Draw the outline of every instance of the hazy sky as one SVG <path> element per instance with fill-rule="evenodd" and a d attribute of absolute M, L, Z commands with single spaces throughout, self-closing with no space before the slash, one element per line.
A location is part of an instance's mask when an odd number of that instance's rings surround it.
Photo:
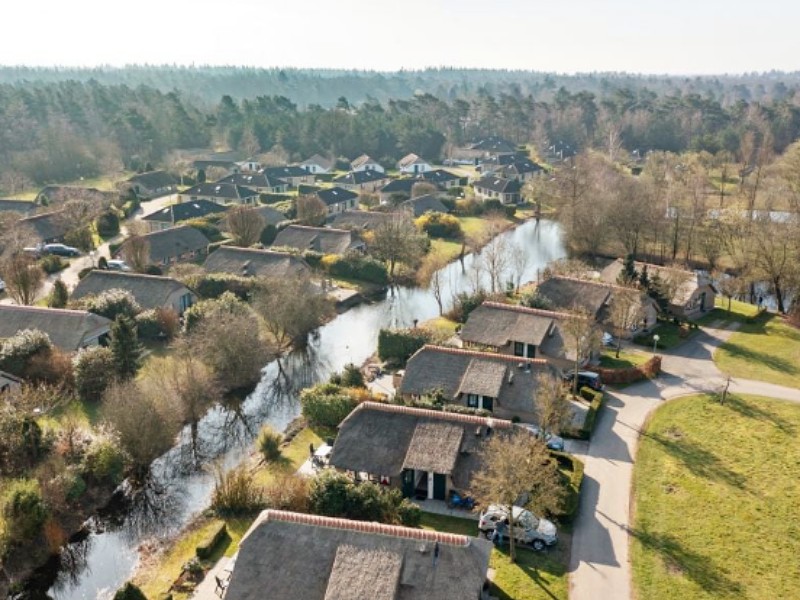
<path fill-rule="evenodd" d="M 655 73 L 714 73 L 800 69 L 800 3 L 796 0 L 726 0 L 392 0 L 136 0 L 125 2 L 110 0 L 6 0 L 1 8 L 0 65 L 82 65 L 148 63 L 360 68 L 386 70 L 447 66 L 526 69 L 563 72 L 590 71 L 621 71 Z"/>

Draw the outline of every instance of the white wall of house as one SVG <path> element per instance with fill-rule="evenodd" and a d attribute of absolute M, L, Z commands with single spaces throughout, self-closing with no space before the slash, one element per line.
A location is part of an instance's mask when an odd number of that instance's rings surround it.
<path fill-rule="evenodd" d="M 368 170 L 377 171 L 375 172 L 385 173 L 385 169 L 379 164 L 375 162 L 368 162 L 355 168 L 351 170 L 355 172 L 360 172 Z"/>
<path fill-rule="evenodd" d="M 433 167 L 428 163 L 423 161 L 419 161 L 400 168 L 400 172 L 411 174 L 416 174 L 428 172 L 433 170 Z"/>

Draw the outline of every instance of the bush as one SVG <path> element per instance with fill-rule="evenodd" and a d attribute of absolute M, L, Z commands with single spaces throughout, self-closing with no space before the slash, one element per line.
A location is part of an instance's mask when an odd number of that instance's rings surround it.
<path fill-rule="evenodd" d="M 207 537 L 196 546 L 195 551 L 197 558 L 204 560 L 211 557 L 216 547 L 227 535 L 227 528 L 225 522 L 221 523 L 211 531 Z"/>
<path fill-rule="evenodd" d="M 131 292 L 118 288 L 111 289 L 94 296 L 88 296 L 78 301 L 78 305 L 90 312 L 107 318 L 113 321 L 118 317 L 122 316 L 133 319 L 140 313 L 142 309 Z"/>
<path fill-rule="evenodd" d="M 86 227 L 81 227 L 68 232 L 64 237 L 65 244 L 75 247 L 85 252 L 91 251 L 94 247 L 94 241 L 92 232 L 88 226 Z"/>
<path fill-rule="evenodd" d="M 184 332 L 190 332 L 205 319 L 213 315 L 220 313 L 228 313 L 240 315 L 245 315 L 250 313 L 248 305 L 243 302 L 235 295 L 229 291 L 225 291 L 217 298 L 203 300 L 191 306 L 184 314 Z"/>
<path fill-rule="evenodd" d="M 565 437 L 571 437 L 584 440 L 589 440 L 593 432 L 596 421 L 597 415 L 602 406 L 604 398 L 603 392 L 593 390 L 587 387 L 582 387 L 579 392 L 584 399 L 590 402 L 590 406 L 587 412 L 584 422 L 583 427 L 576 431 L 568 431 L 561 434 Z"/>
<path fill-rule="evenodd" d="M 47 517 L 47 511 L 38 482 L 30 479 L 19 479 L 7 484 L 3 502 L 3 516 L 5 520 L 7 536 L 13 541 L 19 542 L 29 540 L 35 537 L 41 530 Z"/>
<path fill-rule="evenodd" d="M 520 304 L 525 307 L 546 310 L 552 310 L 552 305 L 548 298 L 541 295 L 536 290 L 530 291 L 523 294 L 520 300 Z"/>
<path fill-rule="evenodd" d="M 62 280 L 59 277 L 54 283 L 52 291 L 48 297 L 47 303 L 49 308 L 66 308 L 69 298 L 69 293 L 66 286 Z"/>
<path fill-rule="evenodd" d="M 163 276 L 163 270 L 158 265 L 150 264 L 145 267 L 144 274 L 156 276 Z"/>
<path fill-rule="evenodd" d="M 412 329 L 396 330 L 381 329 L 379 333 L 378 346 L 378 355 L 381 360 L 397 366 L 403 366 L 411 355 L 412 355 L 425 345 L 431 341 L 431 334 L 427 329 L 417 328 Z"/>
<path fill-rule="evenodd" d="M 426 233 L 432 238 L 461 239 L 463 235 L 460 222 L 456 217 L 442 213 L 436 212 L 430 212 L 414 220 L 418 229 Z"/>
<path fill-rule="evenodd" d="M 139 339 L 144 340 L 168 340 L 174 337 L 180 326 L 179 318 L 177 314 L 173 309 L 167 308 L 159 308 L 145 311 L 136 316 L 135 321 Z"/>
<path fill-rule="evenodd" d="M 292 198 L 292 196 L 284 194 L 262 193 L 259 196 L 260 202 L 263 204 L 276 204 L 280 202 L 288 200 Z"/>
<path fill-rule="evenodd" d="M 261 429 L 256 442 L 256 447 L 263 457 L 263 461 L 268 463 L 277 461 L 281 456 L 281 445 L 283 441 L 283 437 L 281 433 L 276 432 L 268 425 L 264 425 Z"/>
<path fill-rule="evenodd" d="M 64 261 L 61 257 L 55 255 L 49 254 L 39 259 L 39 265 L 45 273 L 50 274 L 56 273 L 64 269 L 68 266 L 68 262 Z"/>
<path fill-rule="evenodd" d="M 566 489 L 566 493 L 563 499 L 561 509 L 558 514 L 562 522 L 571 523 L 577 515 L 580 499 L 580 490 L 584 474 L 584 463 L 577 458 L 569 454 L 561 452 L 552 452 L 559 465 L 559 470 L 562 477 L 562 481 Z"/>
<path fill-rule="evenodd" d="M 113 600 L 147 600 L 146 596 L 143 593 L 138 587 L 130 582 L 126 582 L 124 586 L 115 593 Z"/>
<path fill-rule="evenodd" d="M 186 283 L 192 289 L 202 298 L 217 298 L 226 292 L 230 292 L 234 294 L 239 298 L 243 300 L 247 300 L 255 287 L 256 282 L 253 278 L 249 278 L 237 275 L 222 273 L 214 273 L 190 277 Z"/>
<path fill-rule="evenodd" d="M 483 291 L 479 291 L 476 293 L 470 294 L 466 292 L 461 292 L 456 297 L 453 306 L 446 315 L 450 319 L 459 323 L 465 323 L 471 312 L 490 297 Z"/>
<path fill-rule="evenodd" d="M 120 225 L 119 218 L 116 212 L 109 210 L 99 216 L 96 221 L 96 228 L 99 235 L 105 239 L 114 237 L 120 233 Z"/>
<path fill-rule="evenodd" d="M 387 488 L 371 482 L 354 483 L 347 475 L 327 469 L 311 482 L 309 497 L 310 508 L 313 513 L 327 516 L 395 524 L 401 522 L 401 512 L 410 523 L 419 518 L 409 506 L 409 502 L 404 503 L 401 492 L 394 488 Z"/>
<path fill-rule="evenodd" d="M 404 498 L 399 505 L 397 511 L 400 524 L 407 527 L 418 528 L 420 525 L 422 517 L 422 512 L 421 508 L 409 500 Z"/>
<path fill-rule="evenodd" d="M 250 513 L 263 508 L 264 501 L 262 491 L 256 484 L 253 476 L 245 464 L 224 473 L 219 469 L 215 476 L 215 486 L 212 494 L 211 507 L 215 512 L 221 515 L 232 515 Z"/>
<path fill-rule="evenodd" d="M 342 256 L 332 255 L 327 255 L 322 258 L 322 265 L 331 276 L 354 279 L 377 284 L 386 284 L 389 280 L 387 268 L 383 262 L 356 251 L 351 251 Z"/>
<path fill-rule="evenodd" d="M 321 267 L 322 263 L 323 255 L 315 251 L 309 250 L 304 252 L 302 256 L 304 260 L 308 263 L 311 268 L 317 269 Z"/>
<path fill-rule="evenodd" d="M 17 376 L 23 376 L 32 358 L 38 355 L 44 355 L 49 356 L 53 348 L 48 335 L 38 330 L 27 329 L 18 332 L 12 337 L 5 339 L 0 347 L 0 370 L 6 371 Z"/>
<path fill-rule="evenodd" d="M 449 412 L 459 414 L 473 415 L 483 417 L 489 417 L 493 414 L 487 409 L 474 408 L 456 404 L 444 404 L 441 409 L 445 412 Z M 518 416 L 517 419 L 519 421 Z"/>
<path fill-rule="evenodd" d="M 358 387 L 363 388 L 365 385 L 364 377 L 360 369 L 354 363 L 350 363 L 345 366 L 341 376 L 341 385 L 345 387 Z"/>
<path fill-rule="evenodd" d="M 83 458 L 82 465 L 83 474 L 90 480 L 102 484 L 117 485 L 123 481 L 126 464 L 126 457 L 124 452 L 120 449 L 118 440 L 109 435 L 100 435 L 93 439 Z"/>
<path fill-rule="evenodd" d="M 100 346 L 83 349 L 73 358 L 73 367 L 75 380 L 76 392 L 81 400 L 85 402 L 96 403 L 100 402 L 105 391 L 115 377 L 113 356 L 110 349 Z"/>
<path fill-rule="evenodd" d="M 300 398 L 303 415 L 311 426 L 335 429 L 353 409 L 357 406 L 358 402 L 355 398 L 348 394 L 338 386 L 333 384 L 323 384 L 302 390 Z"/>
<path fill-rule="evenodd" d="M 272 480 L 264 489 L 264 500 L 266 508 L 305 513 L 310 510 L 309 501 L 309 483 L 305 477 L 295 474 L 283 474 Z"/>
<path fill-rule="evenodd" d="M 183 225 L 187 225 L 201 232 L 211 242 L 221 241 L 223 238 L 221 231 L 217 224 L 210 219 L 205 217 L 199 218 L 191 219 L 181 223 Z"/>

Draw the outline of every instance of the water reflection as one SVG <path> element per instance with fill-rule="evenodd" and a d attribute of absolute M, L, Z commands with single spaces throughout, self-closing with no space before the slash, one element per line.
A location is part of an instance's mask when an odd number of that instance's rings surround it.
<path fill-rule="evenodd" d="M 409 326 L 437 316 L 439 311 L 434 294 L 428 289 L 396 287 L 390 290 L 385 299 L 353 308 L 309 336 L 307 347 L 268 364 L 256 389 L 243 401 L 229 400 L 215 407 L 195 426 L 184 428 L 177 445 L 153 464 L 150 480 L 127 500 L 126 517 L 119 526 L 108 523 L 106 529 L 93 534 L 83 542 L 82 550 L 68 546 L 65 554 L 66 562 L 48 592 L 56 600 L 107 598 L 129 577 L 136 566 L 142 544 L 153 538 L 168 538 L 181 528 L 196 514 L 208 506 L 214 479 L 207 466 L 216 460 L 227 469 L 242 461 L 247 455 L 261 425 L 267 423 L 280 431 L 299 413 L 298 394 L 303 388 L 326 379 L 349 363 L 361 364 L 375 351 L 380 328 Z M 550 261 L 566 256 L 558 226 L 550 221 L 530 221 L 503 235 L 509 250 L 519 249 L 525 253 L 526 264 L 521 276 L 522 281 L 533 280 Z M 471 290 L 478 281 L 489 287 L 489 273 L 474 269 L 476 257 L 467 255 L 462 264 L 456 262 L 443 269 L 443 304 L 447 310 L 457 293 Z"/>

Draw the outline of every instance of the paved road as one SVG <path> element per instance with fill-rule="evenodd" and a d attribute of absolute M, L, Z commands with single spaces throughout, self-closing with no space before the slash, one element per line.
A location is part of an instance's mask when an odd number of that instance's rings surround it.
<path fill-rule="evenodd" d="M 634 459 L 638 444 L 639 433 L 650 412 L 666 400 L 683 395 L 720 390 L 726 379 L 713 363 L 713 351 L 734 331 L 707 328 L 697 334 L 693 340 L 663 357 L 662 374 L 658 379 L 629 386 L 622 391 L 608 394 L 608 402 L 600 414 L 591 443 L 583 456 L 585 471 L 580 508 L 573 536 L 570 566 L 570 599 L 575 600 L 629 600 L 632 596 L 629 556 L 630 494 Z M 800 403 L 800 390 L 756 381 L 731 379 L 730 391 L 780 398 Z"/>

